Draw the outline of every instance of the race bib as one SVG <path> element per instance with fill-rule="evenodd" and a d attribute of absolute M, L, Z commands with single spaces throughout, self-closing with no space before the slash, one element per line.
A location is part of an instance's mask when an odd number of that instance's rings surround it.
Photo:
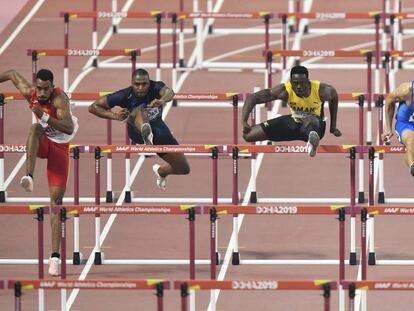
<path fill-rule="evenodd" d="M 146 108 L 146 110 L 147 116 L 150 121 L 155 119 L 160 116 L 161 116 L 161 109 L 159 107 L 156 107 L 152 108 Z"/>

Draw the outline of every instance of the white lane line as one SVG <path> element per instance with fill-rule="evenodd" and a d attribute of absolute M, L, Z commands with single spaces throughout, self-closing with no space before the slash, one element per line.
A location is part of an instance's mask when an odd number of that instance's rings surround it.
<path fill-rule="evenodd" d="M 231 255 L 233 251 L 233 247 L 235 236 L 234 232 L 233 232 L 227 247 L 226 255 L 225 256 L 217 278 L 217 280 L 224 280 L 231 259 Z M 298 48 L 302 35 L 304 28 L 304 21 L 300 21 L 300 30 L 295 36 L 295 37 L 292 49 Z M 214 311 L 221 290 L 215 290 L 215 293 L 209 303 L 208 307 L 208 311 Z M 242 204 L 243 205 L 247 205 L 249 200 L 251 187 L 253 182 L 251 177 L 248 184 Z M 258 176 L 262 160 L 263 160 L 264 154 L 259 154 L 256 165 L 256 176 Z M 239 232 L 245 215 L 238 215 L 238 225 L 237 232 Z M 281 102 L 277 102 L 273 107 L 271 115 L 274 116 L 277 112 L 279 108 Z M 310 0 L 307 7 L 303 7 L 305 12 L 309 12 L 312 6 L 313 0 Z M 288 69 L 292 65 L 294 61 L 294 57 L 290 57 L 288 61 Z"/>
<path fill-rule="evenodd" d="M 79 280 L 83 280 L 86 279 L 87 275 L 92 267 L 94 260 L 94 255 L 97 249 L 94 247 L 83 270 L 82 271 Z M 109 218 L 104 227 L 100 236 L 101 245 L 102 245 L 108 234 L 111 227 L 117 216 L 117 214 L 111 214 Z M 135 179 L 145 159 L 145 156 L 140 156 L 137 162 L 131 175 L 131 180 Z M 70 310 L 73 303 L 79 293 L 79 289 L 73 289 L 67 301 L 66 306 L 66 310 Z M 116 204 L 117 206 L 122 205 L 124 199 L 126 187 L 125 186 Z"/>
<path fill-rule="evenodd" d="M 0 56 L 5 51 L 17 36 L 20 32 L 30 20 L 43 4 L 46 0 L 38 0 L 38 1 L 32 8 L 32 9 L 25 17 L 16 28 L 13 32 L 7 39 L 0 48 Z M 20 159 L 16 166 L 11 173 L 5 182 L 4 189 L 7 189 L 8 186 L 14 178 L 20 169 L 22 165 L 23 165 L 27 155 L 23 155 Z"/>
<path fill-rule="evenodd" d="M 34 5 L 30 11 L 16 28 L 13 32 L 7 39 L 0 48 L 0 56 L 4 52 L 17 36 L 30 20 L 43 4 L 46 0 L 38 0 L 36 4 Z"/>
<path fill-rule="evenodd" d="M 10 183 L 12 182 L 14 178 L 17 174 L 20 169 L 25 163 L 26 158 L 26 154 L 23 154 L 14 168 L 5 182 L 4 187 L 4 189 L 6 189 L 8 188 Z"/>
<path fill-rule="evenodd" d="M 92 267 L 95 252 L 97 248 L 94 248 L 91 253 L 85 266 L 81 273 L 79 280 L 84 280 Z M 102 245 L 110 229 L 116 218 L 117 214 L 111 214 L 100 236 L 101 245 Z M 138 161 L 131 175 L 131 185 L 145 160 L 145 156 L 141 156 Z M 69 310 L 74 302 L 79 292 L 79 289 L 73 289 L 67 301 L 66 305 L 66 309 Z M 89 70 L 88 73 L 94 68 L 88 68 L 81 74 L 82 78 L 78 79 L 75 79 L 74 83 L 71 85 L 70 90 L 73 91 L 76 87 L 86 75 L 85 71 Z M 116 204 L 117 205 L 121 205 L 124 199 L 125 192 L 126 188 L 124 188 Z M 170 102 L 165 108 L 163 114 L 163 118 L 164 120 L 172 105 Z M 177 87 L 177 91 L 179 90 L 184 82 L 185 78 L 181 79 L 181 83 Z M 195 58 L 196 50 L 194 50 L 192 56 L 194 60 Z M 110 36 L 105 36 L 103 40 L 109 40 Z M 208 28 L 206 27 L 205 35 L 207 35 Z M 100 44 L 98 48 L 102 48 L 104 45 Z M 189 75 L 187 73 L 186 77 Z"/>

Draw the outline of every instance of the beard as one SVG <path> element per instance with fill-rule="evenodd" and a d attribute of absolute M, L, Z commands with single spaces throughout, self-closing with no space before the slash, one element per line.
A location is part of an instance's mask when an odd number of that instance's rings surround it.
<path fill-rule="evenodd" d="M 49 100 L 47 97 L 47 99 L 41 98 L 43 99 L 38 98 L 38 102 L 41 104 L 47 104 Z"/>

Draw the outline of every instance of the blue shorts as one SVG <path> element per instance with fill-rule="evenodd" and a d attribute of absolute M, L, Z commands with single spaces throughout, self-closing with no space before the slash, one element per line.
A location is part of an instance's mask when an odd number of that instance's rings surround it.
<path fill-rule="evenodd" d="M 403 144 L 402 137 L 404 131 L 409 130 L 414 132 L 414 124 L 413 122 L 405 121 L 398 121 L 397 119 L 395 126 L 395 128 L 397 135 L 398 140 Z"/>
<path fill-rule="evenodd" d="M 165 123 L 162 119 L 158 119 L 153 122 L 150 122 L 151 127 L 153 135 L 153 141 L 154 145 L 179 145 L 178 141 L 175 138 Z M 141 134 L 136 131 L 135 127 L 128 124 L 128 135 L 131 140 L 133 144 L 144 144 Z M 162 158 L 165 154 L 159 153 L 158 155 Z"/>

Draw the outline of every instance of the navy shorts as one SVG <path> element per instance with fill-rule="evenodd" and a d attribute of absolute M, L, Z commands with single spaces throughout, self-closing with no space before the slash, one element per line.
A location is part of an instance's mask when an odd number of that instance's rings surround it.
<path fill-rule="evenodd" d="M 150 122 L 151 127 L 153 135 L 153 141 L 154 145 L 179 145 L 178 141 L 175 138 L 172 134 L 170 130 L 162 119 L 158 119 L 153 122 Z M 145 144 L 140 133 L 136 131 L 135 127 L 128 124 L 128 135 L 131 140 L 133 144 Z M 158 153 L 159 156 L 162 157 L 166 154 L 164 153 Z"/>

